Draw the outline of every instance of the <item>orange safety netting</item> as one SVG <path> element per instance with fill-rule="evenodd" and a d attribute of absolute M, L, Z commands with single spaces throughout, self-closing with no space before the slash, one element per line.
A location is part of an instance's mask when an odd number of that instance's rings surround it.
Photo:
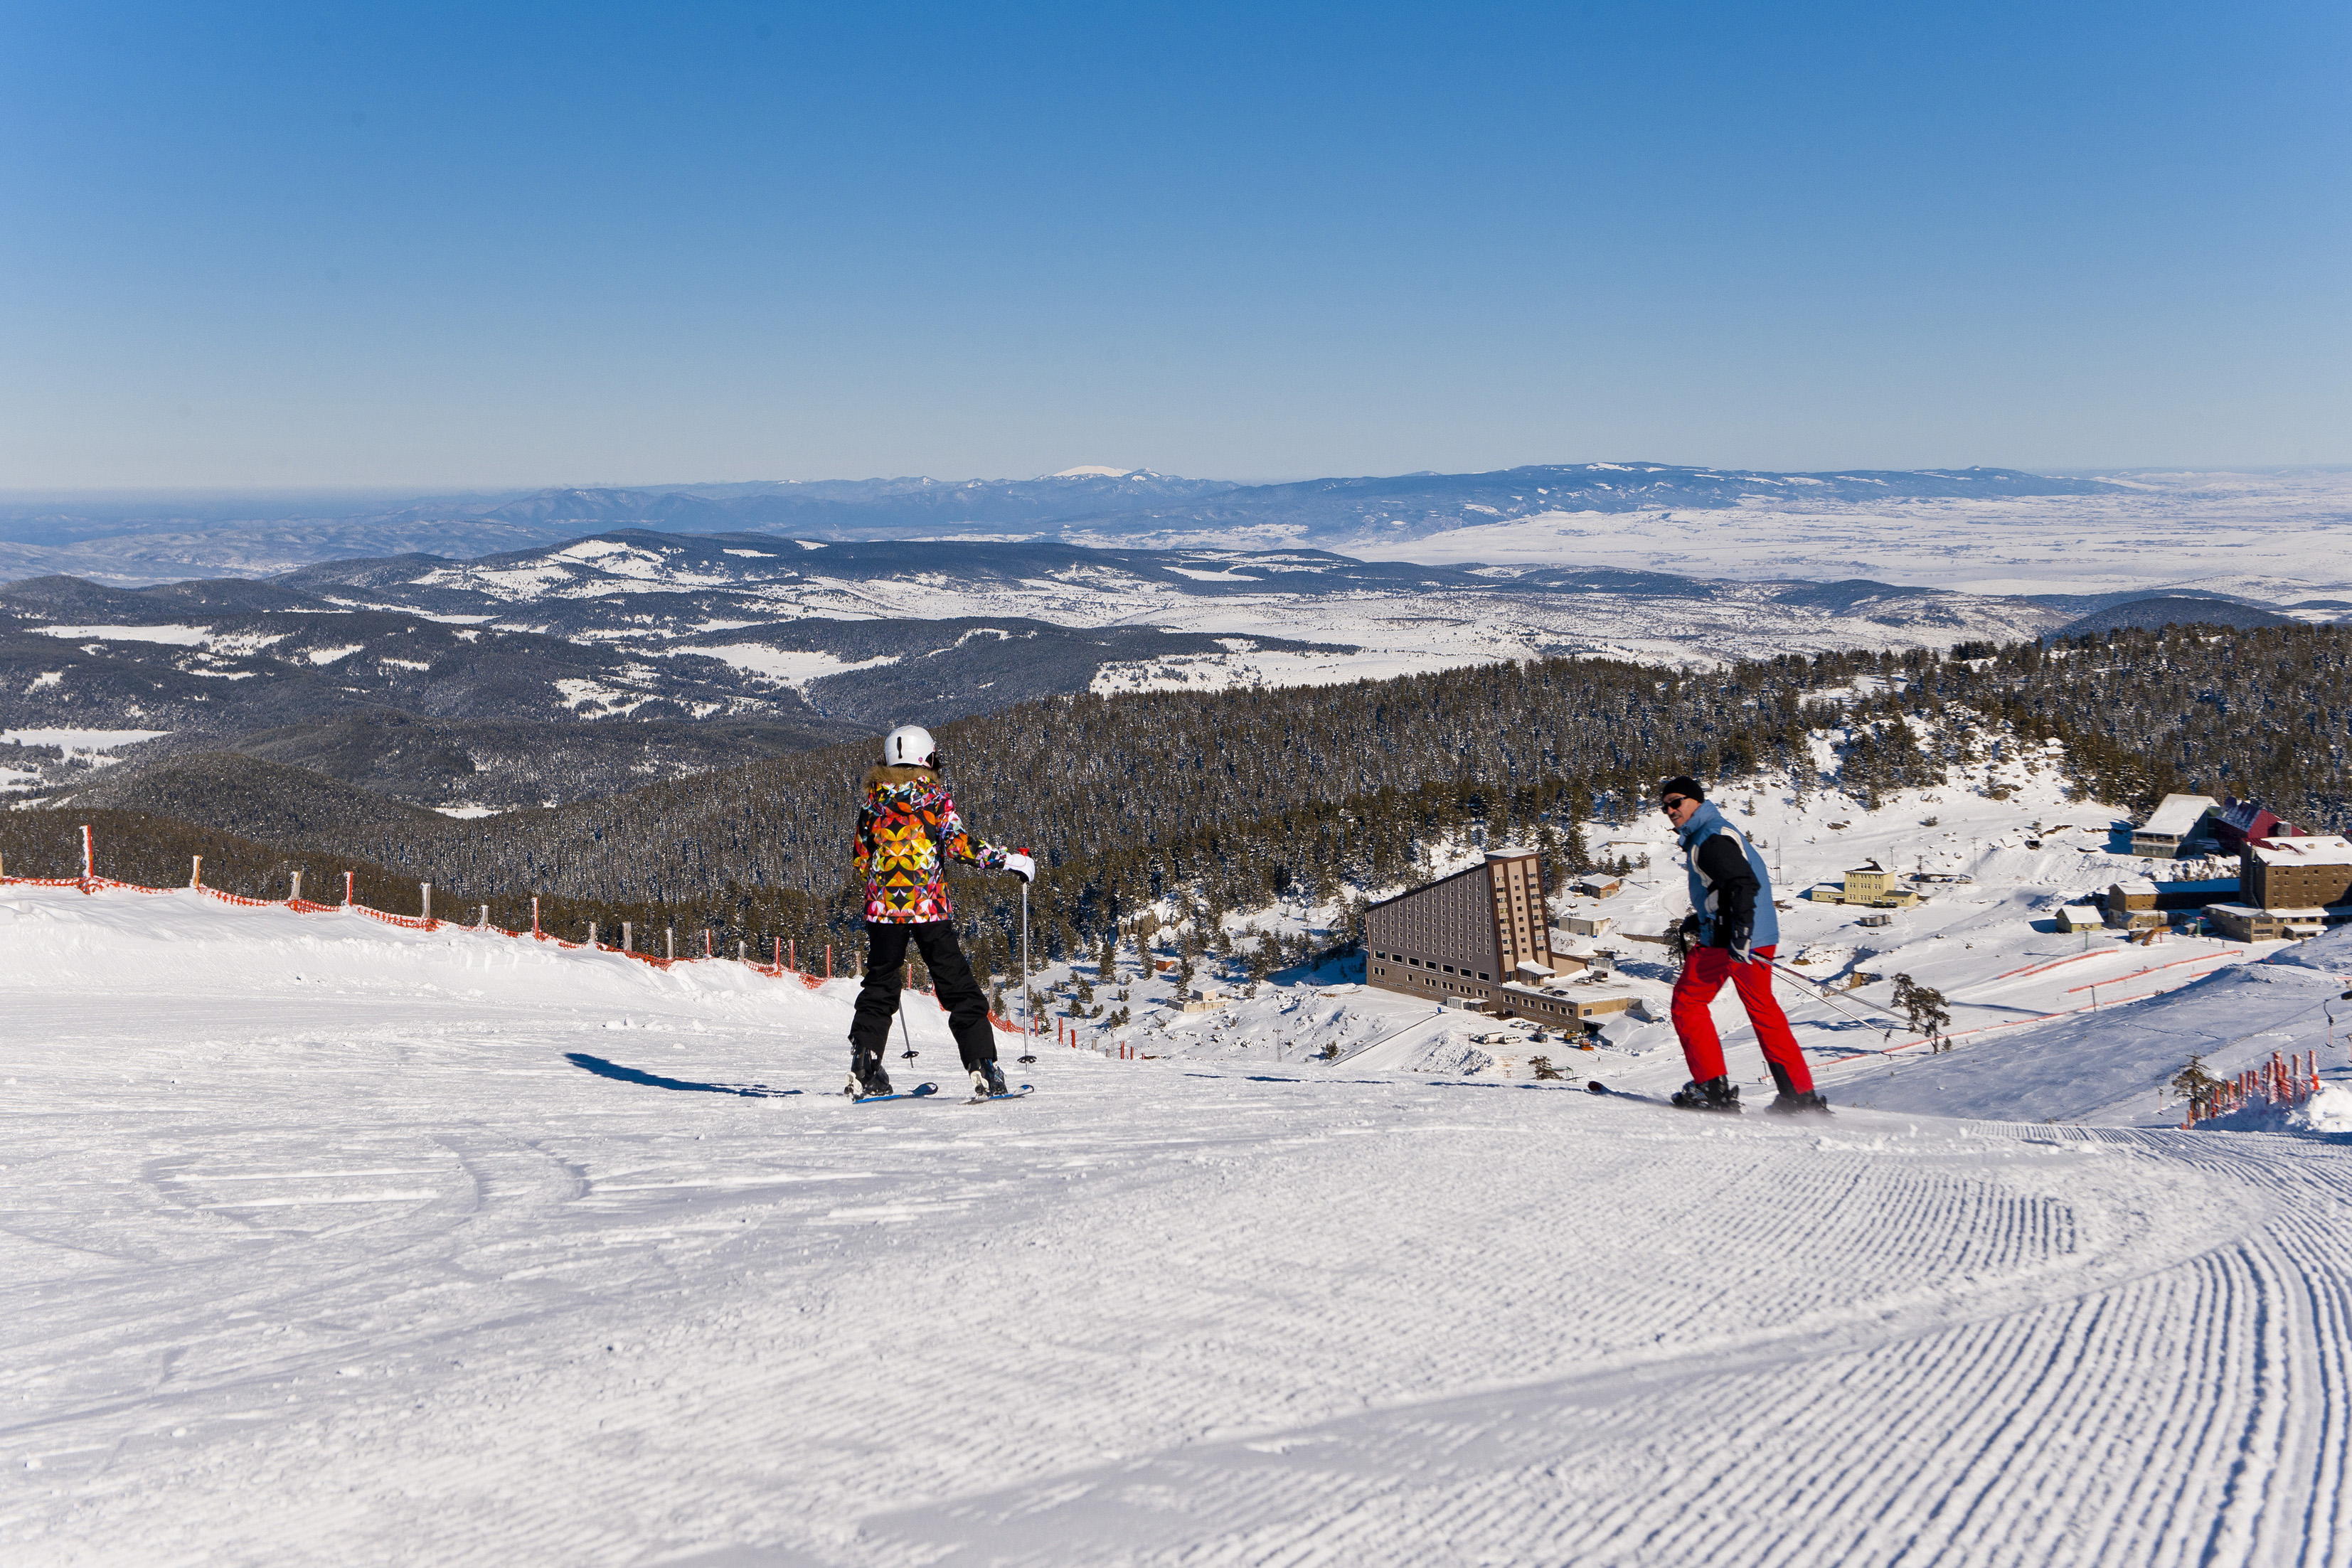
<path fill-rule="evenodd" d="M 509 930 L 484 924 L 467 925 L 440 919 L 397 915 L 353 903 L 324 904 L 300 899 L 269 900 L 238 895 L 194 883 L 186 889 L 236 907 L 282 908 L 301 914 L 353 913 L 396 927 L 431 932 L 448 927 L 489 936 L 551 943 L 562 949 L 582 950 L 592 946 L 587 943 L 567 941 L 541 931 Z M 179 888 L 160 888 L 100 877 L 42 878 L 0 875 L 0 885 L 12 885 L 75 888 L 87 894 L 103 890 L 163 894 L 184 891 Z M 707 952 L 703 958 L 670 958 L 629 951 L 621 955 L 665 970 L 677 964 L 698 962 L 739 962 L 751 971 L 773 977 L 796 979 L 810 990 L 821 989 L 825 978 L 781 965 L 723 959 Z M 991 1012 L 990 1022 L 1002 1031 L 1018 1032 L 1018 1027 Z M 599 952 L 621 953 L 598 942 L 593 946 Z"/>

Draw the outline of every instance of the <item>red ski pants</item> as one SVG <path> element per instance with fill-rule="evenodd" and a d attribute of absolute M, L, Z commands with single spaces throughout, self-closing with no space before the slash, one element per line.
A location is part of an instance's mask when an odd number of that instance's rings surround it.
<path fill-rule="evenodd" d="M 1692 951 L 1673 993 L 1671 1013 L 1694 1082 L 1703 1082 L 1726 1074 L 1725 1058 L 1709 1008 L 1727 977 L 1733 982 L 1775 1077 L 1790 1092 L 1810 1092 L 1814 1085 L 1787 1019 L 1771 990 L 1770 946 L 1753 949 L 1755 963 L 1734 964 L 1729 948 L 1705 946 Z"/>

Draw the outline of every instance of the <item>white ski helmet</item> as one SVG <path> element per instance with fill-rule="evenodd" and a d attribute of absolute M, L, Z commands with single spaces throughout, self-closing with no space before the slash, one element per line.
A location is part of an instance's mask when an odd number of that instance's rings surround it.
<path fill-rule="evenodd" d="M 929 732 L 919 726 L 907 725 L 896 728 L 886 737 L 883 748 L 885 764 L 897 766 L 931 766 L 935 753 L 935 746 Z"/>

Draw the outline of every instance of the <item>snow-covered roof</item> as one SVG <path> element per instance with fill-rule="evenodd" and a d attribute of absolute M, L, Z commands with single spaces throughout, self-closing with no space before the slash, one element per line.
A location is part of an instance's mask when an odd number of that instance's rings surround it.
<path fill-rule="evenodd" d="M 2156 895 L 2160 892 L 2154 880 L 2141 877 L 2121 879 L 2113 884 L 2115 890 L 2126 894 Z"/>
<path fill-rule="evenodd" d="M 2330 911 L 2319 907 L 2299 908 L 2268 908 L 2231 903 L 2210 904 L 2204 907 L 2210 912 L 2216 912 L 2242 918 L 2268 918 L 2297 925 L 2325 925 Z"/>
<path fill-rule="evenodd" d="M 2273 866 L 2352 865 L 2352 841 L 2340 835 L 2308 835 L 2285 838 L 2270 838 L 2251 841 L 2247 848 L 2263 864 Z"/>
<path fill-rule="evenodd" d="M 2207 796 L 2173 793 L 2167 795 L 2139 831 L 2146 833 L 2178 837 L 2189 835 L 2209 811 L 2219 810 L 2219 802 Z"/>
<path fill-rule="evenodd" d="M 2060 913 L 2070 919 L 2096 922 L 2102 918 L 2100 911 L 2094 905 L 2080 904 L 2063 905 Z"/>

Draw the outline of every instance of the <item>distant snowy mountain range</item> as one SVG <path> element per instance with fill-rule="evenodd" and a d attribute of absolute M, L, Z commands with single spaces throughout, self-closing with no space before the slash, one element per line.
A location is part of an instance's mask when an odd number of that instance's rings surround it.
<path fill-rule="evenodd" d="M 1775 474 L 1648 464 L 1599 464 L 1528 466 L 1496 473 L 1319 479 L 1288 484 L 1244 486 L 1087 465 L 1030 481 L 898 479 L 625 490 L 547 491 L 480 512 L 485 522 L 644 527 L 698 532 L 754 529 L 829 539 L 890 538 L 983 529 L 1024 529 L 1038 537 L 1096 535 L 1140 542 L 1231 530 L 1281 530 L 1299 542 L 1337 549 L 1370 538 L 1387 540 L 1550 512 L 1735 507 L 1756 502 L 1870 502 L 1901 499 L 2107 494 L 2122 488 L 2101 481 L 2042 476 L 2009 469 Z"/>
<path fill-rule="evenodd" d="M 1303 545 L 1342 550 L 1547 515 L 1689 508 L 1845 507 L 1909 502 L 2127 495 L 2125 486 L 1999 468 L 1783 474 L 1646 463 L 1531 465 L 1492 473 L 1324 478 L 1285 484 L 1246 485 L 1088 465 L 1027 480 L 888 478 L 549 489 L 500 496 L 426 498 L 393 504 L 376 497 L 81 500 L 0 503 L 0 576 L 73 575 L 127 586 L 193 576 L 273 574 L 320 560 L 420 552 L 464 558 L 552 543 L 621 527 L 687 533 L 771 532 L 825 540 L 977 536 L 1126 545 Z"/>

